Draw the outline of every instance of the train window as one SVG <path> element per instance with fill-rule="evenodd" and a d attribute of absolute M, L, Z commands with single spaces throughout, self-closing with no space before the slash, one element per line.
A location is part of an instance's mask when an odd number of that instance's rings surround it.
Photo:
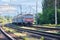
<path fill-rule="evenodd" d="M 26 16 L 24 17 L 26 18 L 33 18 L 33 16 L 28 16 L 30 15 Z"/>

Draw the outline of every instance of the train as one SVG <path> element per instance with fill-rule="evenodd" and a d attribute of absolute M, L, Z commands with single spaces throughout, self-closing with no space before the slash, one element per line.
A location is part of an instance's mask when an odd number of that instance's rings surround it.
<path fill-rule="evenodd" d="M 12 21 L 13 24 L 24 25 L 33 25 L 34 19 L 34 18 L 33 14 L 24 14 L 22 15 L 18 15 L 18 16 L 13 18 Z"/>

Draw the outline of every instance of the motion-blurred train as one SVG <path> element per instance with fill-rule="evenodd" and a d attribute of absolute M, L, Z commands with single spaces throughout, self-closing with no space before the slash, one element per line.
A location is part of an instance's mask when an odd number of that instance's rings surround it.
<path fill-rule="evenodd" d="M 12 23 L 14 24 L 25 25 L 32 25 L 34 21 L 34 17 L 33 14 L 22 14 L 24 15 L 20 15 L 18 16 L 13 18 Z"/>

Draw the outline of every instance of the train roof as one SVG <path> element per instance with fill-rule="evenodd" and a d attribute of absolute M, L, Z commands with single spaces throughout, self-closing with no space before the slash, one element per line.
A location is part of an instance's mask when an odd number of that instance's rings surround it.
<path fill-rule="evenodd" d="M 33 17 L 33 14 L 24 14 L 24 16 L 28 15 L 32 15 Z"/>
<path fill-rule="evenodd" d="M 24 16 L 29 15 L 33 16 L 33 14 L 24 14 L 20 15 L 20 14 L 16 16 L 12 19 L 16 19 L 18 16 L 18 18 Z"/>

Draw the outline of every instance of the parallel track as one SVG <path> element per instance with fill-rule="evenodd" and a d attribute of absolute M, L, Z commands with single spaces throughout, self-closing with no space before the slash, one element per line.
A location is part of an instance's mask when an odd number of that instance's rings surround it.
<path fill-rule="evenodd" d="M 16 29 L 19 30 L 21 32 L 22 31 L 31 33 L 39 35 L 45 36 L 53 38 L 60 39 L 60 34 L 57 34 L 45 32 L 33 30 L 26 29 L 20 28 L 21 29 Z"/>
<path fill-rule="evenodd" d="M 40 29 L 44 29 L 53 30 L 60 30 L 60 28 L 51 28 L 39 26 L 25 26 L 28 27 Z"/>
<path fill-rule="evenodd" d="M 25 32 L 31 33 L 42 36 L 53 38 L 60 39 L 60 34 L 57 34 L 45 32 L 35 30 L 25 29 L 21 28 L 17 28 L 12 25 L 10 25 L 10 27 L 16 29 L 20 32 L 24 31 Z M 38 37 L 38 36 L 37 35 L 37 37 Z"/>
<path fill-rule="evenodd" d="M 39 29 L 45 29 L 52 30 L 56 30 L 60 31 L 60 27 L 52 28 L 48 27 L 44 27 L 36 25 L 37 26 L 31 25 L 33 26 L 26 26 L 24 27 L 29 27 Z M 20 25 L 19 24 L 19 26 L 20 26 Z"/>

